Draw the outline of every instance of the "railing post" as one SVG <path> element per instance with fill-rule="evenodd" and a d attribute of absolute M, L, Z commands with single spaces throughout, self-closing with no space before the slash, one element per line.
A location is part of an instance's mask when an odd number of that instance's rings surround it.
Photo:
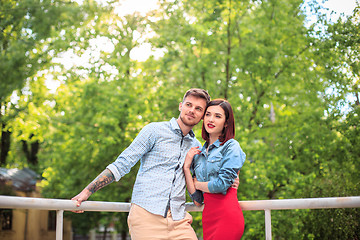
<path fill-rule="evenodd" d="M 265 230 L 266 240 L 270 240 L 272 239 L 271 220 L 271 211 L 269 209 L 265 209 Z"/>
<path fill-rule="evenodd" d="M 65 211 L 61 210 L 57 210 L 56 213 L 57 213 L 56 222 L 56 240 L 63 240 L 63 212 Z"/>

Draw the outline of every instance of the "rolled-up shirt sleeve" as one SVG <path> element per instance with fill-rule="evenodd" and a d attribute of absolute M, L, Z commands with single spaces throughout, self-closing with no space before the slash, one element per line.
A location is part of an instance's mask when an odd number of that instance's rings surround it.
<path fill-rule="evenodd" d="M 238 172 L 244 164 L 246 156 L 242 150 L 238 142 L 234 140 L 229 140 L 228 145 L 223 153 L 222 165 L 220 169 L 217 177 L 213 179 L 208 182 L 208 188 L 211 193 L 221 193 L 226 194 L 227 189 L 230 187 L 236 177 Z"/>
<path fill-rule="evenodd" d="M 106 168 L 112 172 L 114 176 L 116 181 L 118 181 L 125 175 L 130 172 L 131 168 L 148 152 L 151 150 L 156 140 L 153 136 L 153 131 L 152 122 L 143 128 L 132 142 L 117 158 L 113 163 L 109 164 Z"/>

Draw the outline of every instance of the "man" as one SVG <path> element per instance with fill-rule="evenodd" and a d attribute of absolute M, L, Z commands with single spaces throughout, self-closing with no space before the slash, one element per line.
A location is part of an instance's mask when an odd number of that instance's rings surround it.
<path fill-rule="evenodd" d="M 183 171 L 183 165 L 186 154 L 191 147 L 201 146 L 199 141 L 195 137 L 192 129 L 203 117 L 206 106 L 210 99 L 209 93 L 202 89 L 190 89 L 185 94 L 179 106 L 180 116 L 176 119 L 174 118 L 167 122 L 156 122 L 146 125 L 130 145 L 119 156 L 116 161 L 111 164 L 80 193 L 71 200 L 77 201 L 77 206 L 89 198 L 91 194 L 114 181 L 119 181 L 136 163 L 140 158 L 141 164 L 136 179 L 132 195 L 131 206 L 128 218 L 128 222 L 131 239 L 135 240 L 148 239 L 189 239 L 193 240 L 197 239 L 195 232 L 191 226 L 192 218 L 185 210 L 186 193 L 185 178 Z"/>

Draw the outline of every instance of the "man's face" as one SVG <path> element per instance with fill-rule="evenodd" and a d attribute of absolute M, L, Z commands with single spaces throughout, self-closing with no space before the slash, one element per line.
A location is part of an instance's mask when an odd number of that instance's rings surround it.
<path fill-rule="evenodd" d="M 184 101 L 183 102 L 179 104 L 180 118 L 180 119 L 184 124 L 185 125 L 189 127 L 192 127 L 199 123 L 200 121 L 203 117 L 206 106 L 206 100 L 202 98 L 195 97 L 196 96 L 191 96 L 186 97 Z"/>

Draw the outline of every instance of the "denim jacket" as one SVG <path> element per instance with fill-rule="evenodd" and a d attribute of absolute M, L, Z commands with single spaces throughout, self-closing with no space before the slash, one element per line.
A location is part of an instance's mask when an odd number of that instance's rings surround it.
<path fill-rule="evenodd" d="M 195 175 L 198 181 L 204 182 L 208 182 L 208 188 L 211 193 L 221 193 L 225 195 L 228 189 L 231 185 L 236 177 L 238 172 L 244 164 L 246 156 L 242 150 L 238 142 L 234 139 L 230 139 L 224 144 L 220 146 L 221 142 L 218 140 L 209 146 L 208 154 L 206 148 L 207 150 L 208 143 L 206 142 L 202 148 L 201 153 L 195 156 L 192 163 L 192 168 Z M 197 198 L 196 201 L 203 202 Z"/>

